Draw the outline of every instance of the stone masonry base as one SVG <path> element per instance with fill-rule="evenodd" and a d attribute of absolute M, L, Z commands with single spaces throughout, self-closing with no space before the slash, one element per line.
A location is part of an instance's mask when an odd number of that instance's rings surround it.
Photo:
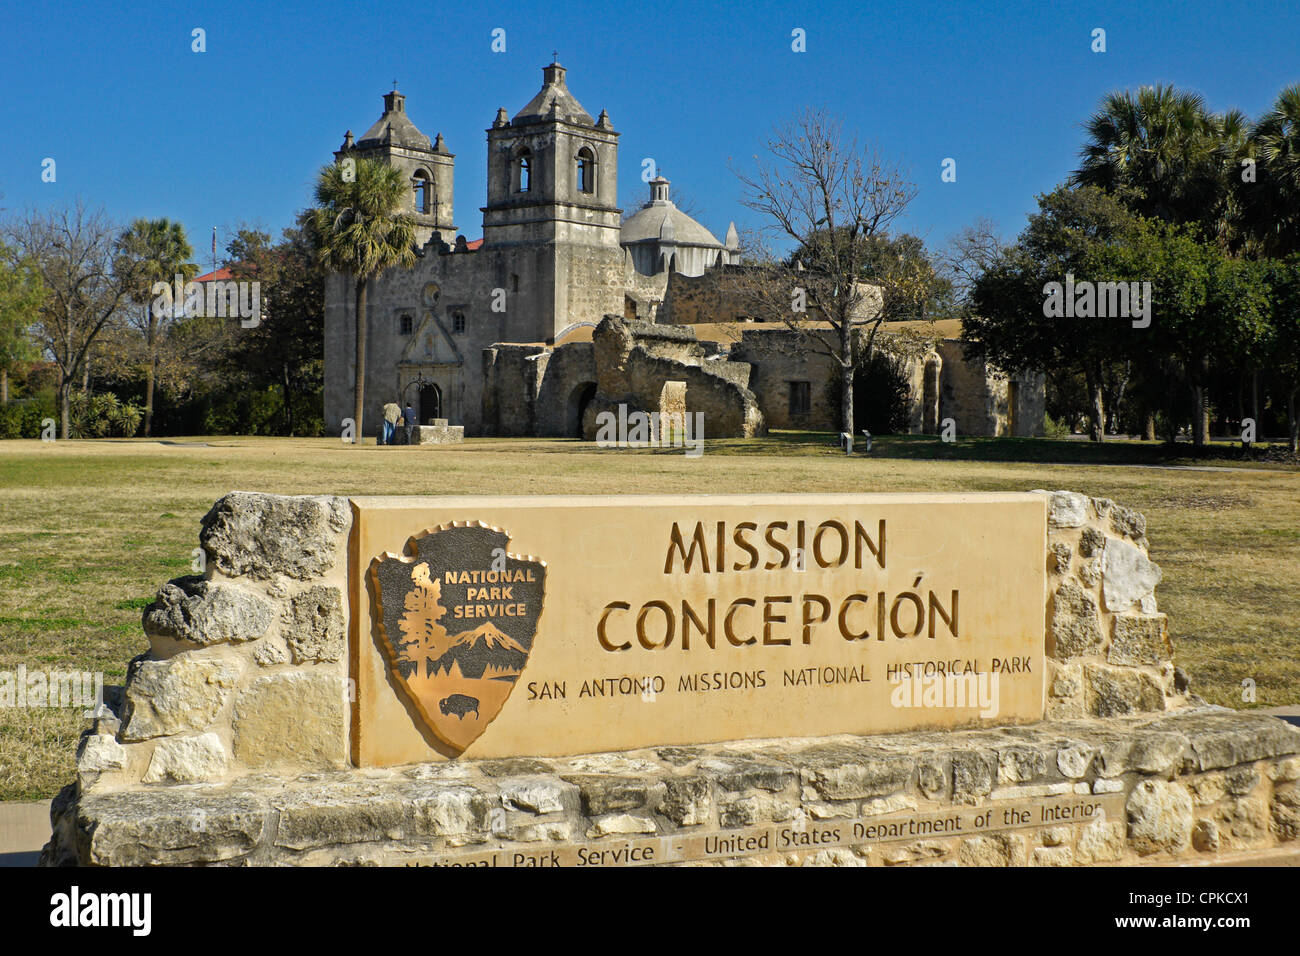
<path fill-rule="evenodd" d="M 141 785 L 115 791 L 64 789 L 52 806 L 53 836 L 43 855 L 44 864 L 431 865 L 763 864 L 768 865 L 1072 865 L 1189 862 L 1295 846 L 1300 826 L 1300 732 L 1281 720 L 1203 706 L 1140 716 L 1056 721 L 996 729 L 733 743 L 557 758 L 467 761 L 373 770 L 332 771 L 285 777 L 269 772 L 214 784 Z"/>

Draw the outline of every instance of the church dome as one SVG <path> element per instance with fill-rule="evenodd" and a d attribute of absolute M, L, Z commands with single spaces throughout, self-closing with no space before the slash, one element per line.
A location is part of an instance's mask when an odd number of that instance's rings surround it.
<path fill-rule="evenodd" d="M 620 241 L 622 245 L 644 242 L 671 242 L 681 245 L 707 246 L 720 249 L 724 246 L 708 229 L 680 210 L 668 197 L 669 181 L 660 176 L 650 182 L 652 199 L 624 222 L 621 228 Z"/>

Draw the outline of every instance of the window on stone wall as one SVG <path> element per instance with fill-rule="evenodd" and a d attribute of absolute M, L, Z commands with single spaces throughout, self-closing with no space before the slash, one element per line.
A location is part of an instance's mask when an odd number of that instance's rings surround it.
<path fill-rule="evenodd" d="M 811 410 L 811 383 L 807 381 L 790 381 L 789 386 L 789 415 L 807 415 Z"/>
<path fill-rule="evenodd" d="M 518 186 L 517 191 L 521 193 L 525 193 L 530 191 L 531 181 L 531 153 L 525 149 L 519 156 L 517 160 L 517 178 Z"/>
<path fill-rule="evenodd" d="M 409 335 L 413 333 L 413 317 L 410 315 L 402 315 L 400 318 L 400 333 L 403 335 Z"/>
<path fill-rule="evenodd" d="M 577 190 L 584 193 L 595 193 L 595 156 L 589 148 L 585 147 L 579 151 L 577 158 Z"/>
<path fill-rule="evenodd" d="M 465 332 L 466 324 L 466 319 L 463 312 L 458 311 L 453 313 L 452 318 L 452 329 L 454 334 L 460 334 Z"/>

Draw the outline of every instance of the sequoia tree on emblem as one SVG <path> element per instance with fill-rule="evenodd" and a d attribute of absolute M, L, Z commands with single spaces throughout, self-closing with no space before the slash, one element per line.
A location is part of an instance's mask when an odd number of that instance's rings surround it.
<path fill-rule="evenodd" d="M 508 533 L 479 522 L 455 522 L 413 536 L 407 544 L 408 557 L 387 553 L 371 562 L 370 575 L 377 604 L 378 639 L 396 681 L 429 731 L 458 755 L 480 736 L 503 707 L 530 657 L 542 608 L 546 568 L 543 560 L 507 553 Z"/>

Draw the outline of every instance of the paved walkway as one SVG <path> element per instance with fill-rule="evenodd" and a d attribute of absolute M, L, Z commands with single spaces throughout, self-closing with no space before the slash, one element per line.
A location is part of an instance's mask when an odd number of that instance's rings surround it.
<path fill-rule="evenodd" d="M 35 866 L 39 858 L 40 850 L 49 839 L 51 830 L 49 813 L 50 801 L 0 803 L 0 867 Z"/>

